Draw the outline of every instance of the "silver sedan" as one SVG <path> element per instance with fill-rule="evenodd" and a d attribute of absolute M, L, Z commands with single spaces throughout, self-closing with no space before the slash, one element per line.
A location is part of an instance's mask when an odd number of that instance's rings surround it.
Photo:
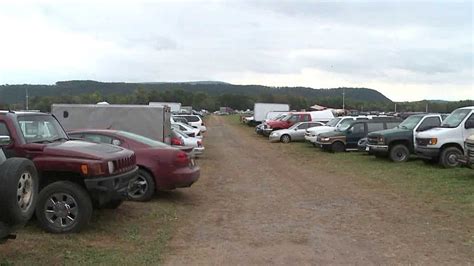
<path fill-rule="evenodd" d="M 294 125 L 287 129 L 283 129 L 274 131 L 270 134 L 269 138 L 270 142 L 279 142 L 288 143 L 292 141 L 300 141 L 304 140 L 304 138 L 305 132 L 307 128 L 315 127 L 324 125 L 324 123 L 318 122 L 301 122 Z"/>

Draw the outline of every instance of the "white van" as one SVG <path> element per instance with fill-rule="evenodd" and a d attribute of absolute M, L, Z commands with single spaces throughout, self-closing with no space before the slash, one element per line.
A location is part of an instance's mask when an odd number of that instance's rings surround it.
<path fill-rule="evenodd" d="M 417 155 L 425 160 L 434 161 L 438 161 L 443 167 L 447 168 L 456 167 L 459 163 L 456 157 L 464 155 L 464 143 L 467 138 L 474 133 L 474 106 L 470 106 L 457 109 L 450 114 L 441 124 L 440 127 L 417 133 L 416 138 L 416 146 L 415 150 Z"/>

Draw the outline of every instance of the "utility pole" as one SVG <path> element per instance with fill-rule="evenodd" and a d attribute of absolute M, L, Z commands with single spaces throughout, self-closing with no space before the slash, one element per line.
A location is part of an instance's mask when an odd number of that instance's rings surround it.
<path fill-rule="evenodd" d="M 342 96 L 343 104 L 342 102 L 343 110 L 345 110 L 345 88 L 343 88 L 343 93 L 342 94 L 343 98 Z"/>
<path fill-rule="evenodd" d="M 29 101 L 28 88 L 26 88 L 26 93 L 25 97 L 26 99 L 25 106 L 26 110 L 29 110 Z"/>
<path fill-rule="evenodd" d="M 396 114 L 397 110 L 397 104 L 395 102 L 395 107 L 394 111 Z"/>
<path fill-rule="evenodd" d="M 428 113 L 428 103 L 426 103 L 425 110 L 426 113 Z"/>

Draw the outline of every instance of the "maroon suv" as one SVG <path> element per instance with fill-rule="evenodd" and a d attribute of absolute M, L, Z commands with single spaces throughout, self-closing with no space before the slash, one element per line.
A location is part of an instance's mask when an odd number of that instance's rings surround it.
<path fill-rule="evenodd" d="M 129 182 L 136 177 L 138 169 L 133 151 L 111 145 L 100 144 L 83 141 L 74 141 L 70 140 L 58 121 L 50 114 L 34 112 L 22 112 L 0 111 L 0 145 L 7 158 L 22 157 L 32 160 L 37 170 L 39 178 L 39 194 L 36 206 L 36 216 L 39 223 L 46 231 L 55 233 L 78 232 L 89 223 L 92 213 L 93 206 L 100 207 L 117 208 L 127 196 Z"/>
<path fill-rule="evenodd" d="M 113 130 L 91 130 L 75 130 L 68 133 L 71 138 L 78 138 L 90 141 L 117 145 L 134 151 L 136 155 L 139 170 L 137 179 L 131 183 L 129 194 L 131 199 L 139 201 L 145 201 L 150 200 L 156 190 L 168 190 L 185 187 L 190 187 L 193 183 L 197 181 L 200 175 L 200 168 L 196 166 L 193 159 L 185 152 L 158 141 L 139 135 L 125 131 Z"/>

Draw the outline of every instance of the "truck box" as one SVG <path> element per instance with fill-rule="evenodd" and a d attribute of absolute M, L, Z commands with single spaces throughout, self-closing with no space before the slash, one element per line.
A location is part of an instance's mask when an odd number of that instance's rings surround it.
<path fill-rule="evenodd" d="M 263 122 L 266 118 L 268 113 L 274 111 L 280 111 L 287 112 L 291 109 L 290 108 L 288 104 L 265 103 L 255 103 L 254 108 L 254 121 L 259 122 Z"/>
<path fill-rule="evenodd" d="M 160 107 L 169 106 L 172 113 L 179 113 L 179 112 L 181 109 L 181 103 L 173 102 L 150 102 L 149 105 L 152 106 L 158 106 Z"/>
<path fill-rule="evenodd" d="M 171 124 L 170 119 L 171 115 L 169 107 L 154 106 L 146 105 L 98 105 L 76 104 L 52 104 L 52 112 L 66 130 L 83 129 L 113 129 L 127 131 L 148 137 L 169 144 L 171 139 Z"/>

